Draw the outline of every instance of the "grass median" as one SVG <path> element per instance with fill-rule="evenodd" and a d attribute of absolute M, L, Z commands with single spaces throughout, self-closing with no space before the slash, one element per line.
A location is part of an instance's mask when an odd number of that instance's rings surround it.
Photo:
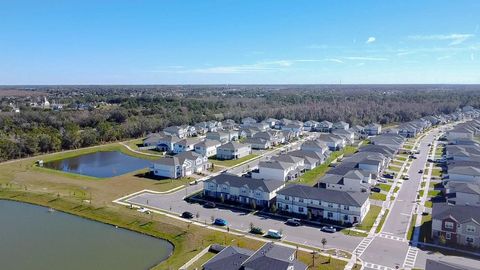
<path fill-rule="evenodd" d="M 372 205 L 371 204 L 370 209 L 364 219 L 356 228 L 364 231 L 369 232 L 373 226 L 373 225 L 381 210 L 381 208 L 380 206 Z"/>

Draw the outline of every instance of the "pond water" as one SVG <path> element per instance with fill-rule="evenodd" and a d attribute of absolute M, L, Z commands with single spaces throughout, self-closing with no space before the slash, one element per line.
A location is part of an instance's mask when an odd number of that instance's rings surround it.
<path fill-rule="evenodd" d="M 173 247 L 169 242 L 134 232 L 60 212 L 49 212 L 47 208 L 16 202 L 0 200 L 0 269 L 5 270 L 21 269 L 26 270 L 34 269 L 63 270 L 67 269 L 74 270 L 86 269 L 107 270 L 133 270 L 148 269 L 166 259 L 171 254 Z"/>
<path fill-rule="evenodd" d="M 147 160 L 130 156 L 117 151 L 109 151 L 105 152 L 97 152 L 59 160 L 44 163 L 44 167 L 74 173 L 101 178 L 106 178 L 121 175 L 130 172 L 149 167 L 151 162 Z"/>

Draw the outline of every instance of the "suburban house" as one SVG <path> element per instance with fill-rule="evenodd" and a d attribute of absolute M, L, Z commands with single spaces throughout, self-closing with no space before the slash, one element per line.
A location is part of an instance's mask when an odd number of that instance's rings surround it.
<path fill-rule="evenodd" d="M 349 125 L 349 124 L 343 121 L 339 121 L 341 122 L 337 122 L 332 125 L 332 129 L 334 130 L 335 129 L 339 129 L 348 130 L 350 126 Z"/>
<path fill-rule="evenodd" d="M 449 167 L 448 170 L 448 182 L 460 182 L 473 183 L 480 184 L 480 168 L 472 166 L 454 166 L 453 168 Z"/>
<path fill-rule="evenodd" d="M 380 145 L 373 145 L 369 144 L 371 145 L 366 145 L 359 148 L 358 151 L 359 152 L 365 152 L 380 153 L 389 158 L 389 159 L 393 159 L 394 157 L 398 152 L 398 148 L 394 148 L 390 146 Z"/>
<path fill-rule="evenodd" d="M 465 246 L 476 247 L 476 248 L 480 247 L 480 212 L 478 206 L 464 205 L 450 205 L 446 203 L 434 203 L 432 211 L 432 240 L 440 241 L 441 237 L 445 240 L 447 244 L 453 244 Z"/>
<path fill-rule="evenodd" d="M 206 122 L 203 122 L 195 124 L 195 127 L 194 125 L 197 135 L 203 135 L 208 132 L 208 128 Z"/>
<path fill-rule="evenodd" d="M 183 126 L 169 126 L 163 130 L 164 133 L 169 135 L 176 136 L 182 139 L 186 137 L 187 137 L 187 128 Z"/>
<path fill-rule="evenodd" d="M 231 246 L 225 248 L 203 265 L 203 270 L 307 270 L 308 266 L 296 260 L 296 250 L 292 248 L 278 245 L 273 242 L 269 242 L 264 244 L 261 248 L 254 252 L 250 250 Z"/>
<path fill-rule="evenodd" d="M 328 173 L 319 180 L 318 185 L 319 187 L 328 189 L 341 191 L 362 192 L 366 192 L 369 190 L 372 183 L 371 173 L 367 171 L 363 170 L 352 169 L 343 175 L 335 174 L 328 174 Z"/>
<path fill-rule="evenodd" d="M 232 130 L 237 126 L 234 120 L 230 119 L 225 119 L 227 120 L 222 121 L 222 126 L 224 130 Z"/>
<path fill-rule="evenodd" d="M 342 163 L 356 163 L 356 168 L 370 172 L 375 178 L 381 174 L 388 164 L 389 160 L 386 156 L 380 153 L 372 152 L 358 152 L 344 159 Z"/>
<path fill-rule="evenodd" d="M 274 128 L 276 124 L 279 121 L 276 119 L 272 118 L 268 118 L 264 120 L 261 122 L 267 123 L 270 128 Z"/>
<path fill-rule="evenodd" d="M 306 170 L 311 170 L 320 165 L 324 163 L 325 159 L 329 156 L 330 152 L 328 151 L 322 154 L 321 152 L 311 151 L 300 150 L 296 150 L 294 151 L 288 152 L 288 155 L 299 157 L 304 159 L 304 165 Z"/>
<path fill-rule="evenodd" d="M 344 139 L 347 144 L 353 144 L 355 139 L 355 134 L 353 131 L 341 129 L 333 129 L 331 133 L 340 137 Z"/>
<path fill-rule="evenodd" d="M 248 144 L 243 144 L 235 142 L 229 142 L 229 143 L 222 145 L 221 146 L 217 148 L 217 153 L 216 158 L 222 160 L 238 159 L 246 156 L 250 154 L 251 154 L 251 146 Z"/>
<path fill-rule="evenodd" d="M 260 131 L 265 131 L 271 127 L 267 124 L 269 123 L 262 122 L 258 122 L 260 123 L 254 123 L 249 125 L 249 127 L 258 129 Z"/>
<path fill-rule="evenodd" d="M 216 155 L 217 153 L 217 148 L 222 145 L 221 144 L 219 141 L 206 139 L 206 140 L 200 142 L 196 144 L 195 143 L 194 150 L 195 152 L 207 157 L 211 157 Z"/>
<path fill-rule="evenodd" d="M 210 140 L 214 140 L 219 141 L 222 143 L 226 143 L 230 141 L 230 137 L 229 133 L 221 131 L 217 131 L 215 132 L 210 132 L 206 133 L 206 138 Z"/>
<path fill-rule="evenodd" d="M 158 140 L 157 149 L 161 151 L 173 152 L 174 150 L 174 144 L 181 140 L 178 136 L 174 135 L 165 135 Z"/>
<path fill-rule="evenodd" d="M 372 124 L 368 124 L 370 125 L 365 126 L 364 131 L 367 135 L 371 136 L 375 136 L 381 134 L 382 130 L 381 131 L 382 126 L 380 124 L 374 123 Z"/>
<path fill-rule="evenodd" d="M 143 146 L 146 147 L 156 148 L 158 144 L 158 143 L 165 135 L 166 134 L 155 133 L 151 133 L 144 139 L 143 140 Z"/>
<path fill-rule="evenodd" d="M 262 138 L 256 137 L 250 137 L 252 138 L 247 138 L 245 141 L 245 143 L 250 144 L 252 149 L 256 149 L 263 150 L 268 149 L 272 146 L 270 141 Z"/>
<path fill-rule="evenodd" d="M 323 121 L 319 123 L 315 129 L 315 131 L 328 133 L 329 132 L 330 132 L 334 124 L 328 121 Z"/>
<path fill-rule="evenodd" d="M 329 150 L 332 151 L 336 151 L 341 149 L 345 147 L 346 146 L 346 142 L 345 139 L 339 136 L 332 134 L 322 134 L 316 139 L 320 142 L 328 146 Z"/>
<path fill-rule="evenodd" d="M 235 204 L 241 204 L 250 206 L 254 203 L 257 207 L 270 207 L 271 204 L 276 196 L 276 192 L 284 186 L 284 182 L 268 179 L 258 179 L 242 177 L 236 175 L 223 173 L 204 181 L 204 189 L 203 193 L 207 197 L 218 199 L 222 199 L 227 202 L 231 202 Z"/>
<path fill-rule="evenodd" d="M 247 127 L 248 127 L 258 122 L 254 119 L 250 117 L 246 117 L 241 120 L 242 124 L 242 126 Z"/>
<path fill-rule="evenodd" d="M 304 125 L 303 126 L 305 131 L 312 131 L 316 130 L 316 129 L 319 124 L 319 122 L 311 120 L 304 122 Z"/>
<path fill-rule="evenodd" d="M 402 148 L 405 141 L 405 137 L 402 136 L 394 133 L 387 133 L 385 134 L 369 138 L 372 145 L 375 145 L 388 146 L 394 149 L 398 149 Z"/>
<path fill-rule="evenodd" d="M 293 136 L 297 137 L 303 134 L 303 125 L 298 123 L 290 123 L 281 127 L 281 130 L 284 131 L 290 131 L 295 135 Z"/>
<path fill-rule="evenodd" d="M 151 172 L 156 176 L 175 179 L 183 177 L 188 176 L 194 173 L 199 173 L 209 168 L 208 158 L 197 153 L 190 151 L 188 152 L 183 152 L 174 156 L 169 156 L 161 158 L 158 160 L 154 161 L 150 169 Z"/>
<path fill-rule="evenodd" d="M 252 178 L 257 179 L 270 179 L 282 182 L 292 180 L 297 178 L 300 174 L 295 163 L 286 162 L 278 161 L 261 161 L 258 165 L 258 171 L 252 171 Z"/>
<path fill-rule="evenodd" d="M 173 153 L 181 153 L 187 151 L 193 151 L 194 149 L 195 144 L 199 142 L 199 140 L 195 138 L 185 138 L 173 144 Z"/>
<path fill-rule="evenodd" d="M 317 219 L 322 221 L 329 220 L 349 224 L 360 223 L 366 215 L 370 207 L 370 203 L 368 197 L 368 193 L 339 191 L 294 184 L 277 191 L 277 206 L 280 211 L 301 215 L 308 216 L 315 220 Z"/>
<path fill-rule="evenodd" d="M 449 182 L 446 188 L 446 199 L 449 204 L 462 205 L 480 206 L 480 185 L 476 184 L 460 182 Z M 480 212 L 480 207 L 479 210 Z"/>
<path fill-rule="evenodd" d="M 256 134 L 262 131 L 258 130 L 260 129 L 248 127 L 243 127 L 239 132 L 239 137 L 243 138 L 247 138 L 252 137 Z"/>
<path fill-rule="evenodd" d="M 281 144 L 285 143 L 285 138 L 281 132 L 273 130 L 271 130 L 269 131 L 259 132 L 253 135 L 254 138 L 261 138 L 270 141 L 270 142 L 272 146 Z"/>
<path fill-rule="evenodd" d="M 329 149 L 329 148 L 325 143 L 315 140 L 308 140 L 310 141 L 305 141 L 301 146 L 301 150 L 306 151 L 310 151 L 319 152 L 322 154 L 328 151 Z"/>

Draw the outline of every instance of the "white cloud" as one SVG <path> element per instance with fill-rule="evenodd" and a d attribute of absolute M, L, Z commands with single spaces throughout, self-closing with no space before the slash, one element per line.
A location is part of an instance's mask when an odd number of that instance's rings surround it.
<path fill-rule="evenodd" d="M 328 58 L 330 59 L 325 59 L 325 61 L 330 62 L 340 63 L 342 64 L 345 62 L 341 60 L 336 58 Z"/>
<path fill-rule="evenodd" d="M 440 34 L 436 35 L 417 35 L 409 36 L 410 39 L 415 40 L 423 40 L 444 41 L 450 41 L 449 45 L 457 45 L 462 43 L 468 39 L 469 39 L 475 36 L 472 34 L 449 34 L 447 35 L 443 34 Z"/>
<path fill-rule="evenodd" d="M 366 44 L 370 44 L 376 41 L 376 38 L 374 37 L 369 37 L 366 42 Z"/>
<path fill-rule="evenodd" d="M 342 58 L 348 60 L 352 60 L 357 61 L 355 60 L 364 61 L 386 61 L 390 60 L 388 58 L 380 57 L 367 57 L 355 56 L 352 56 L 348 57 L 344 57 Z"/>

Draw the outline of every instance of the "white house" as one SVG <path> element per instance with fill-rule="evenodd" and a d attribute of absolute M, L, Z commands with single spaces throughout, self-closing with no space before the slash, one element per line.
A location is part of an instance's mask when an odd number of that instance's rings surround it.
<path fill-rule="evenodd" d="M 343 191 L 358 192 L 367 192 L 370 188 L 372 182 L 371 175 L 368 171 L 362 170 L 352 169 L 344 175 L 332 174 L 327 174 L 319 180 L 319 186 L 327 189 Z"/>
<path fill-rule="evenodd" d="M 258 172 L 252 172 L 252 178 L 259 179 L 270 179 L 283 182 L 295 179 L 299 176 L 299 172 L 296 169 L 296 165 L 293 163 L 278 161 L 261 161 L 258 165 Z"/>
<path fill-rule="evenodd" d="M 215 156 L 217 153 L 217 149 L 221 144 L 219 141 L 206 139 L 206 140 L 203 141 L 196 144 L 195 143 L 194 150 L 194 151 L 204 156 L 209 157 Z"/>
<path fill-rule="evenodd" d="M 250 154 L 251 154 L 251 146 L 248 144 L 243 144 L 235 142 L 229 142 L 229 143 L 222 145 L 221 146 L 217 148 L 217 153 L 216 158 L 222 160 L 238 159 L 246 156 Z"/>
<path fill-rule="evenodd" d="M 215 132 L 210 132 L 206 133 L 206 138 L 210 140 L 214 140 L 219 141 L 222 143 L 226 143 L 230 141 L 230 137 L 229 133 L 221 131 L 217 131 Z"/>
<path fill-rule="evenodd" d="M 276 192 L 285 186 L 284 182 L 277 181 L 273 180 L 257 179 L 242 177 L 231 174 L 221 174 L 204 181 L 204 188 L 203 192 L 206 197 L 217 199 L 222 199 L 226 202 L 231 202 L 235 204 L 252 205 L 253 201 L 257 207 L 270 207 L 270 205 L 276 196 Z"/>
<path fill-rule="evenodd" d="M 370 205 L 367 192 L 351 192 L 332 190 L 302 185 L 293 184 L 277 191 L 277 199 L 276 199 L 278 210 L 288 213 L 292 213 L 300 215 L 310 216 L 312 220 L 328 221 L 330 220 L 350 224 L 357 223 L 361 223 L 368 212 Z"/>
<path fill-rule="evenodd" d="M 186 151 L 193 151 L 194 149 L 195 144 L 199 142 L 199 140 L 195 138 L 186 138 L 174 143 L 173 146 L 173 152 L 178 154 Z"/>
<path fill-rule="evenodd" d="M 341 129 L 348 130 L 350 126 L 349 125 L 349 124 L 343 121 L 339 121 L 341 122 L 337 122 L 332 125 L 332 129 Z"/>
<path fill-rule="evenodd" d="M 381 130 L 382 126 L 379 124 L 375 123 L 371 124 L 370 124 L 366 126 L 365 125 L 364 131 L 367 135 L 372 136 L 378 135 L 381 134 Z"/>
<path fill-rule="evenodd" d="M 188 176 L 194 173 L 199 173 L 209 168 L 208 158 L 197 153 L 191 151 L 187 152 L 183 152 L 174 156 L 169 156 L 161 158 L 153 162 L 151 166 L 150 171 L 156 176 L 175 179 Z"/>

